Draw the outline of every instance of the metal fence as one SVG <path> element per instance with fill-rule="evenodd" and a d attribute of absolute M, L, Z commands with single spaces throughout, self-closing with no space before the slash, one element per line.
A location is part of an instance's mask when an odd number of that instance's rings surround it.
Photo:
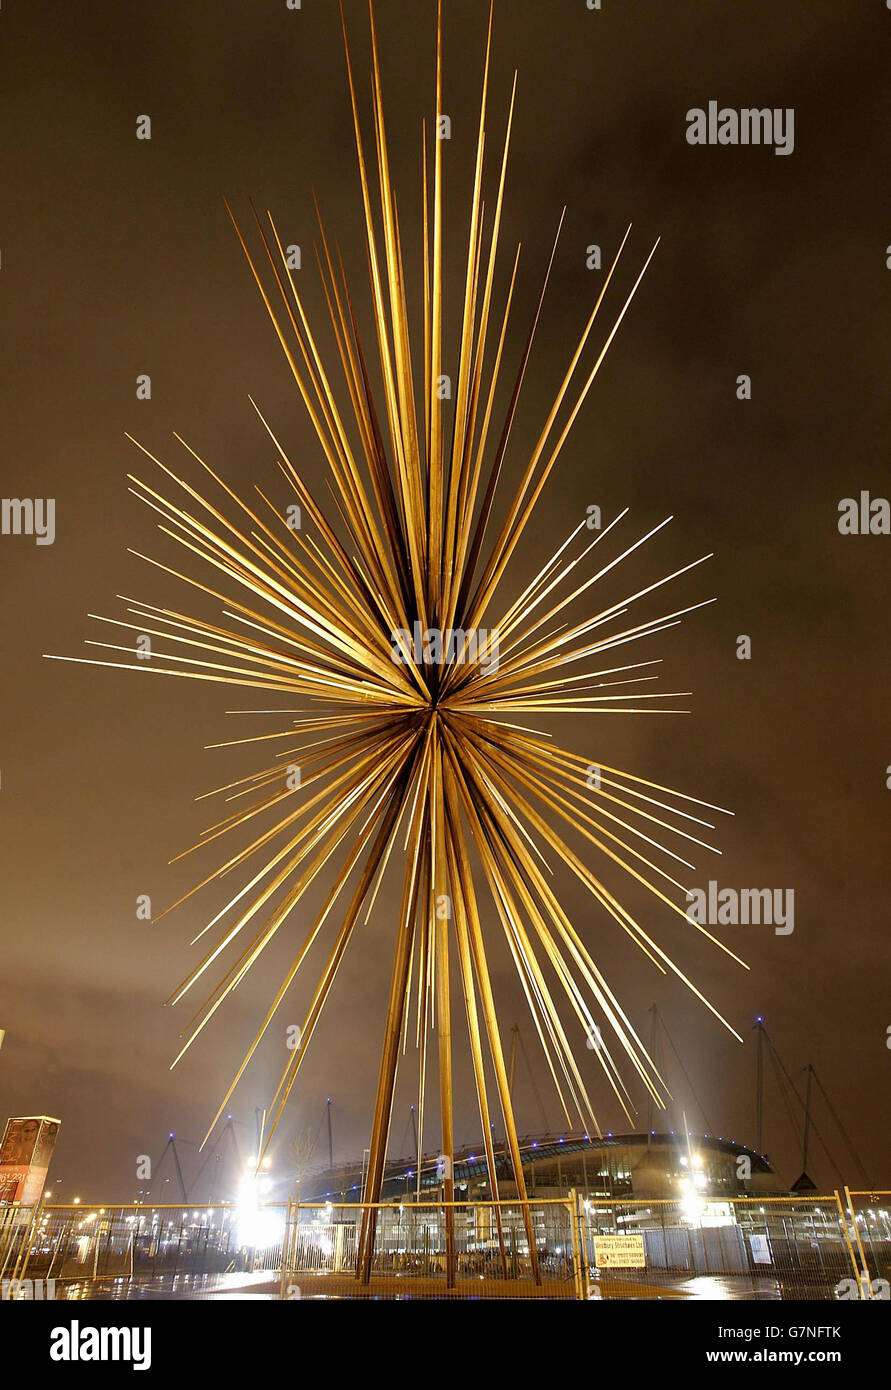
<path fill-rule="evenodd" d="M 525 1207 L 515 1202 L 456 1204 L 303 1205 L 290 1204 L 281 1283 L 282 1297 L 415 1298 L 527 1298 L 566 1299 L 578 1296 L 579 1255 L 568 1201 L 531 1201 Z"/>
<path fill-rule="evenodd" d="M 712 1200 L 604 1202 L 598 1199 L 581 1201 L 581 1219 L 588 1276 L 587 1297 L 703 1297 L 823 1300 L 860 1296 L 861 1259 L 858 1264 L 851 1211 L 846 1211 L 838 1193 L 823 1196 L 743 1198 Z"/>
<path fill-rule="evenodd" d="M 183 1275 L 198 1278 L 267 1271 L 272 1281 L 281 1270 L 287 1208 L 283 1205 L 257 1207 L 247 1212 L 230 1204 L 205 1207 L 127 1206 L 113 1208 L 51 1205 L 33 1207 L 0 1207 L 0 1279 L 11 1280 L 99 1281 L 104 1280 L 157 1281 Z"/>
<path fill-rule="evenodd" d="M 844 1190 L 826 1195 L 670 1201 L 606 1199 L 574 1191 L 564 1198 L 461 1204 L 266 1204 L 249 1209 L 240 1206 L 0 1207 L 0 1276 L 3 1297 L 66 1296 L 126 1297 L 137 1290 L 156 1296 L 172 1292 L 200 1298 L 242 1290 L 279 1298 L 522 1299 L 700 1298 L 887 1299 L 891 1280 L 891 1193 Z"/>
<path fill-rule="evenodd" d="M 516 1202 L 449 1208 L 409 1203 L 373 1209 L 335 1205 L 289 1206 L 281 1286 L 282 1297 L 580 1298 L 856 1299 L 887 1296 L 886 1272 L 891 1260 L 891 1199 L 881 1206 L 882 1194 L 870 1194 L 870 1208 L 858 1212 L 854 1193 L 821 1196 L 666 1200 L 604 1200 L 573 1191 L 566 1200 L 532 1200 L 527 1208 L 535 1245 L 531 1254 L 526 1214 Z M 374 1222 L 373 1257 L 362 1261 L 363 1224 Z"/>

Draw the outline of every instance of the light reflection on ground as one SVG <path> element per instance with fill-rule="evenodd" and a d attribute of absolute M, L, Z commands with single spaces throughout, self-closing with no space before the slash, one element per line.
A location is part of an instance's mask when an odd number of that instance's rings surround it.
<path fill-rule="evenodd" d="M 279 1297 L 279 1277 L 265 1270 L 254 1274 L 243 1272 L 224 1274 L 163 1276 L 132 1281 L 128 1279 L 91 1279 L 56 1283 L 55 1300 L 82 1301 L 96 1300 L 123 1301 L 146 1299 L 154 1300 L 211 1299 L 267 1299 Z"/>
<path fill-rule="evenodd" d="M 132 1281 L 128 1279 L 87 1279 L 55 1284 L 56 1301 L 211 1300 L 279 1300 L 280 1291 L 279 1275 L 266 1271 L 200 1275 L 171 1275 Z M 775 1280 L 698 1275 L 641 1283 L 617 1279 L 591 1280 L 588 1287 L 590 1299 L 752 1301 L 777 1300 L 783 1296 Z M 304 1276 L 300 1286 L 292 1285 L 289 1297 L 307 1300 L 356 1297 L 354 1282 L 322 1276 Z M 382 1299 L 421 1297 L 466 1297 L 474 1295 L 472 1285 L 449 1294 L 436 1280 L 421 1281 L 423 1288 L 394 1287 L 392 1279 L 365 1291 L 360 1296 Z M 529 1297 L 533 1290 L 525 1287 L 514 1294 L 501 1289 L 500 1297 Z M 554 1290 L 551 1296 L 572 1298 L 571 1290 Z"/>

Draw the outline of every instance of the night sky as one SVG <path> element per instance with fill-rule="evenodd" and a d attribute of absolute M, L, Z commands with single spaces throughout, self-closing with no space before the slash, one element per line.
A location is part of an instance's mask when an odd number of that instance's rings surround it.
<path fill-rule="evenodd" d="M 519 476 L 602 282 L 585 249 L 599 244 L 607 265 L 630 221 L 634 230 L 602 314 L 615 313 L 657 235 L 663 239 L 569 441 L 501 595 L 508 602 L 592 503 L 609 518 L 628 505 L 635 534 L 676 518 L 626 574 L 641 585 L 713 549 L 716 557 L 671 589 L 679 604 L 719 600 L 641 646 L 634 659 L 664 657 L 663 688 L 694 691 L 683 718 L 578 716 L 547 724 L 572 750 L 733 809 L 718 825 L 724 859 L 701 855 L 691 883 L 795 890 L 795 932 L 725 928 L 748 972 L 629 890 L 624 898 L 746 1040 L 741 1047 L 677 981 L 659 975 L 565 873 L 560 896 L 643 1037 L 656 1001 L 696 1092 L 667 1056 L 675 1104 L 656 1128 L 692 1127 L 755 1144 L 753 1019 L 760 1013 L 795 1082 L 812 1062 L 874 1183 L 887 1186 L 889 791 L 888 535 L 840 535 L 841 499 L 888 496 L 886 381 L 891 314 L 889 140 L 891 14 L 879 0 L 634 3 L 629 0 L 498 0 L 495 20 L 490 159 L 496 164 L 514 69 L 520 70 L 498 296 L 518 240 L 524 243 L 499 408 L 504 411 L 560 213 L 568 211 L 505 470 Z M 279 977 L 298 929 L 281 939 L 172 1075 L 168 1069 L 192 1010 L 161 1005 L 199 956 L 187 943 L 216 909 L 213 891 L 152 926 L 135 917 L 140 893 L 160 909 L 216 865 L 212 855 L 166 866 L 210 820 L 195 796 L 254 767 L 250 749 L 204 750 L 233 732 L 224 710 L 251 703 L 216 687 L 43 661 L 42 653 L 89 655 L 90 613 L 119 615 L 116 593 L 182 605 L 182 587 L 127 553 L 127 546 L 169 560 L 175 552 L 125 484 L 139 458 L 124 431 L 172 462 L 176 429 L 237 488 L 278 489 L 274 453 L 247 399 L 250 391 L 319 495 L 324 461 L 224 211 L 224 195 L 246 221 L 251 197 L 305 253 L 300 284 L 316 325 L 327 314 L 313 263 L 313 188 L 342 246 L 370 336 L 359 189 L 337 4 L 286 0 L 13 4 L 0 12 L 4 120 L 0 268 L 3 496 L 56 498 L 56 541 L 0 535 L 4 664 L 0 810 L 4 871 L 0 981 L 0 1115 L 50 1113 L 63 1121 L 52 1174 L 60 1199 L 131 1200 L 138 1154 L 157 1154 L 174 1128 L 188 1165 Z M 332 1095 L 336 1158 L 360 1155 L 370 1128 L 392 952 L 392 920 L 380 912 L 353 943 L 274 1155 L 283 1183 L 294 1132 L 315 1126 Z M 376 0 L 386 114 L 410 279 L 419 284 L 421 118 L 433 111 L 433 0 Z M 446 150 L 446 361 L 455 364 L 487 8 L 477 0 L 445 0 L 445 106 L 454 128 Z M 722 106 L 795 108 L 795 151 L 687 144 L 687 111 L 713 100 Z M 515 1101 L 521 1133 L 562 1125 L 518 985 L 494 945 L 502 1037 L 518 1021 L 544 1107 L 521 1060 Z M 245 1147 L 284 1062 L 280 1029 L 245 1078 L 233 1106 Z M 769 1068 L 763 1145 L 787 1183 L 800 1172 L 799 1144 Z M 466 1045 L 456 1047 L 456 1143 L 479 1138 Z M 345 0 L 364 115 L 368 113 L 368 20 L 364 0 Z M 389 1153 L 408 1154 L 415 1068 L 407 1057 L 397 1092 Z M 628 1128 L 581 1042 L 579 1053 L 603 1130 Z M 815 1122 L 851 1186 L 862 1177 L 819 1098 Z M 314 977 L 311 969 L 283 1006 L 282 1024 L 302 1021 Z M 820 1186 L 839 1176 L 816 1140 L 808 1167 Z M 136 400 L 136 378 L 151 375 L 152 400 Z M 139 115 L 151 115 L 151 141 L 135 138 Z M 751 376 L 751 401 L 736 398 L 739 375 Z M 424 1146 L 438 1151 L 434 1105 Z M 751 637 L 751 660 L 737 659 L 738 636 Z M 494 941 L 501 927 L 485 905 L 483 922 Z M 399 903 L 395 876 L 382 901 Z"/>

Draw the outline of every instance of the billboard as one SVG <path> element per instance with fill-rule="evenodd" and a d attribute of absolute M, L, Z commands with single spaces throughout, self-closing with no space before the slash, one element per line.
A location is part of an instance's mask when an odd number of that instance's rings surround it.
<path fill-rule="evenodd" d="M 11 1117 L 7 1122 L 0 1148 L 0 1204 L 18 1203 L 32 1205 L 40 1200 L 61 1121 L 47 1116 Z"/>

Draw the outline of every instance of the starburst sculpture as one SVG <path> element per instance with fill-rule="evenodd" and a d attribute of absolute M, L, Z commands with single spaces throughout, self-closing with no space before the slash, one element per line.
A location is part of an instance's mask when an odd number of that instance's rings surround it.
<path fill-rule="evenodd" d="M 450 1271 L 455 1260 L 452 1227 L 452 1032 L 455 997 L 462 1001 L 492 1196 L 497 1198 L 489 1065 L 535 1264 L 535 1247 L 490 971 L 493 932 L 504 936 L 569 1127 L 601 1132 L 575 1050 L 585 1041 L 615 1099 L 630 1118 L 631 1093 L 618 1065 L 622 1056 L 645 1094 L 663 1104 L 663 1081 L 594 958 L 591 927 L 574 922 L 552 887 L 559 864 L 578 877 L 601 911 L 660 970 L 678 975 L 714 1014 L 719 1014 L 564 835 L 647 889 L 655 902 L 726 951 L 705 928 L 687 920 L 679 878 L 688 846 L 707 847 L 710 804 L 558 746 L 536 715 L 677 712 L 649 690 L 657 660 L 626 661 L 628 646 L 673 626 L 699 603 L 638 620 L 640 602 L 700 564 L 699 559 L 574 621 L 580 600 L 662 529 L 616 544 L 626 512 L 593 532 L 585 514 L 510 603 L 500 597 L 511 558 L 530 545 L 537 504 L 656 247 L 651 251 L 603 340 L 592 354 L 588 344 L 629 233 L 608 270 L 534 447 L 510 473 L 512 432 L 557 241 L 503 415 L 496 409 L 519 259 L 518 249 L 498 314 L 495 287 L 516 79 L 506 120 L 493 210 L 487 215 L 483 194 L 492 21 L 489 14 L 454 395 L 443 367 L 442 4 L 437 15 L 435 132 L 422 127 L 423 353 L 415 357 L 408 314 L 401 225 L 390 175 L 377 43 L 370 5 L 377 210 L 348 46 L 346 52 L 360 178 L 379 379 L 374 381 L 342 258 L 321 220 L 316 256 L 337 352 L 328 363 L 320 350 L 273 218 L 258 219 L 257 255 L 232 221 L 326 459 L 333 512 L 318 501 L 260 411 L 292 500 L 282 508 L 263 493 L 250 505 L 176 435 L 221 494 L 217 503 L 143 448 L 176 490 L 176 502 L 131 474 L 131 490 L 160 516 L 160 530 L 184 547 L 197 573 L 160 567 L 223 606 L 219 622 L 129 599 L 129 619 L 104 619 L 170 647 L 126 667 L 299 697 L 299 707 L 244 711 L 285 725 L 230 742 L 280 746 L 270 765 L 216 790 L 235 808 L 202 834 L 196 849 L 248 835 L 192 892 L 225 877 L 241 885 L 199 935 L 218 930 L 214 944 L 172 997 L 177 1002 L 234 954 L 189 1028 L 180 1059 L 281 930 L 297 936 L 297 952 L 211 1125 L 212 1130 L 317 940 L 327 940 L 328 954 L 270 1109 L 269 1142 L 300 1073 L 344 956 L 361 938 L 386 875 L 402 875 L 399 913 L 383 912 L 392 970 L 364 1198 L 380 1199 L 399 1057 L 412 1040 L 418 1056 L 419 1151 L 422 1141 L 431 1041 L 435 1035 Z M 313 883 L 328 889 L 307 929 L 301 905 Z M 370 1269 L 375 1220 L 365 1216 L 358 1268 Z"/>

